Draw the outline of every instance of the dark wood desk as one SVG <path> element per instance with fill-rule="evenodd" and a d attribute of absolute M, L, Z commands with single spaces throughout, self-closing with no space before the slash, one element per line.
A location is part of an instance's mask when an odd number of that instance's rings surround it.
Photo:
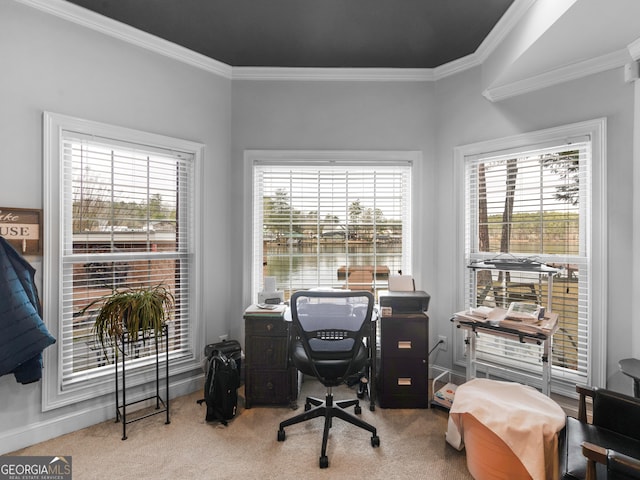
<path fill-rule="evenodd" d="M 289 362 L 289 323 L 284 319 L 286 308 L 283 304 L 274 310 L 260 309 L 254 305 L 247 308 L 244 315 L 245 327 L 245 408 L 251 408 L 254 404 L 269 405 L 278 405 L 287 404 L 293 408 L 297 408 L 296 402 L 299 391 L 299 378 L 298 371 Z"/>
<path fill-rule="evenodd" d="M 245 328 L 245 358 L 243 363 L 245 370 L 245 408 L 251 408 L 254 404 L 269 405 L 288 405 L 295 409 L 300 387 L 301 377 L 289 359 L 289 348 L 291 337 L 291 316 L 289 308 L 282 304 L 272 310 L 258 308 L 255 304 L 246 309 L 244 314 Z M 368 393 L 371 411 L 375 410 L 377 390 L 376 383 L 376 313 L 374 312 L 367 344 L 370 361 L 368 380 Z"/>

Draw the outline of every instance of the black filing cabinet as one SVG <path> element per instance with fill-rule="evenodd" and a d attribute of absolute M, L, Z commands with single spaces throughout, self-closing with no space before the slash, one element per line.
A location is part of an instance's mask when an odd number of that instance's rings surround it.
<path fill-rule="evenodd" d="M 429 404 L 428 393 L 428 317 L 426 313 L 406 313 L 380 317 L 380 364 L 378 385 L 379 391 L 379 405 L 384 408 L 428 408 Z"/>
<path fill-rule="evenodd" d="M 246 311 L 244 316 L 245 324 L 245 358 L 244 362 L 245 370 L 245 408 L 251 408 L 254 404 L 267 405 L 278 405 L 287 404 L 294 407 L 298 394 L 299 387 L 297 370 L 288 363 L 288 326 L 290 322 L 285 321 L 282 313 L 266 314 Z"/>

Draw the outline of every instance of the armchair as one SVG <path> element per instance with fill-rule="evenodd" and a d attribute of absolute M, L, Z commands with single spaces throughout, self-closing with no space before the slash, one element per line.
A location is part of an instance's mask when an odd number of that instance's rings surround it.
<path fill-rule="evenodd" d="M 301 291 L 293 294 L 290 301 L 293 331 L 291 349 L 291 360 L 298 370 L 305 375 L 315 376 L 326 388 L 325 401 L 307 396 L 304 412 L 280 423 L 277 437 L 278 441 L 285 441 L 285 427 L 323 416 L 325 420 L 321 454 L 319 461 L 320 468 L 327 468 L 329 463 L 326 453 L 329 430 L 332 425 L 332 419 L 336 417 L 370 432 L 372 446 L 377 447 L 380 443 L 375 427 L 348 412 L 344 409 L 352 405 L 356 414 L 361 414 L 361 408 L 357 399 L 334 402 L 332 388 L 342 384 L 349 376 L 358 372 L 369 364 L 372 354 L 363 339 L 370 330 L 374 299 L 372 293 L 365 291 Z"/>
<path fill-rule="evenodd" d="M 588 442 L 583 442 L 582 446 L 583 454 L 587 459 L 587 480 L 592 480 L 597 479 L 596 466 L 597 462 L 606 466 L 608 480 L 631 480 L 640 478 L 640 459 L 627 456 L 616 451 L 598 446 Z"/>
<path fill-rule="evenodd" d="M 578 419 L 568 417 L 563 438 L 560 445 L 560 471 L 562 479 L 581 479 L 594 480 L 598 479 L 621 480 L 640 479 L 640 399 L 605 389 L 577 386 L 576 389 L 579 394 L 579 406 Z M 592 421 L 588 423 L 586 397 L 593 398 Z"/>

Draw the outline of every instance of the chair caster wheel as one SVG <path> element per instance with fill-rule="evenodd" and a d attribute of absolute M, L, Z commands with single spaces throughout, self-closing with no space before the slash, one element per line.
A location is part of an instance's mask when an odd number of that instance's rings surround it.
<path fill-rule="evenodd" d="M 367 377 L 362 377 L 360 380 L 357 391 L 357 396 L 359 399 L 363 399 L 368 393 L 368 381 Z"/>
<path fill-rule="evenodd" d="M 371 412 L 375 411 L 375 405 L 373 404 L 371 404 L 369 408 Z"/>
<path fill-rule="evenodd" d="M 322 468 L 327 468 L 329 464 L 327 456 L 321 456 L 319 459 L 319 467 Z"/>
<path fill-rule="evenodd" d="M 286 435 L 284 430 L 279 430 L 277 434 L 277 440 L 280 442 L 285 441 Z"/>
<path fill-rule="evenodd" d="M 380 445 L 380 440 L 378 436 L 376 435 L 371 437 L 371 443 L 372 447 L 379 447 Z"/>
<path fill-rule="evenodd" d="M 354 408 L 354 413 L 358 415 L 360 415 L 362 411 L 362 409 L 360 405 L 356 405 Z"/>

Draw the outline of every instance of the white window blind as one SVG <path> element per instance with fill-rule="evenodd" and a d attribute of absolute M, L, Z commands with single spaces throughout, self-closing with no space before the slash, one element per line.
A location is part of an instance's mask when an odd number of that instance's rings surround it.
<path fill-rule="evenodd" d="M 193 226 L 193 155 L 63 130 L 63 204 L 62 287 L 61 291 L 62 313 L 62 389 L 104 370 L 111 372 L 113 365 L 113 348 L 104 349 L 93 333 L 93 322 L 100 307 L 99 303 L 88 310 L 82 310 L 93 301 L 116 290 L 144 286 L 165 285 L 174 294 L 176 307 L 169 329 L 169 348 L 174 356 L 188 348 L 191 332 L 190 317 L 191 265 Z M 147 356 L 156 354 L 153 341 L 135 346 L 135 354 L 129 368 L 148 363 Z"/>
<path fill-rule="evenodd" d="M 568 383 L 588 382 L 591 307 L 590 276 L 591 254 L 589 246 L 591 235 L 591 139 L 583 138 L 507 153 L 478 155 L 465 158 L 466 197 L 465 206 L 466 217 L 465 258 L 467 265 L 480 261 L 500 257 L 528 258 L 559 268 L 559 273 L 553 277 L 552 304 L 548 306 L 549 283 L 547 274 L 479 270 L 474 285 L 471 268 L 465 270 L 466 306 L 483 305 L 508 307 L 510 302 L 517 301 L 541 304 L 559 315 L 559 329 L 553 338 L 552 361 L 554 379 L 565 379 Z M 494 336 L 480 335 L 477 357 L 527 373 L 540 368 L 542 360 L 541 347 Z"/>
<path fill-rule="evenodd" d="M 42 394 L 44 411 L 95 399 L 105 405 L 112 402 L 114 381 L 113 348 L 109 346 L 103 350 L 93 331 L 93 321 L 99 307 L 99 299 L 117 289 L 161 284 L 170 289 L 175 298 L 175 308 L 168 326 L 171 374 L 198 370 L 203 344 L 199 297 L 200 285 L 198 218 L 201 189 L 198 180 L 204 146 L 198 143 L 53 113 L 45 112 L 43 116 L 44 176 L 44 194 L 43 318 L 57 341 L 55 348 L 45 350 Z M 127 386 L 135 387 L 155 380 L 154 357 L 155 345 L 148 341 L 136 344 L 128 353 Z M 85 307 L 98 298 L 98 303 L 84 311 Z"/>
<path fill-rule="evenodd" d="M 369 162 L 349 162 L 344 161 L 314 162 L 310 165 L 302 161 L 254 162 L 253 235 L 254 252 L 253 299 L 263 289 L 265 276 L 275 276 L 277 289 L 284 291 L 286 299 L 297 290 L 318 287 L 361 289 L 373 291 L 386 288 L 389 273 L 410 269 L 410 255 L 411 167 L 408 161 Z"/>

